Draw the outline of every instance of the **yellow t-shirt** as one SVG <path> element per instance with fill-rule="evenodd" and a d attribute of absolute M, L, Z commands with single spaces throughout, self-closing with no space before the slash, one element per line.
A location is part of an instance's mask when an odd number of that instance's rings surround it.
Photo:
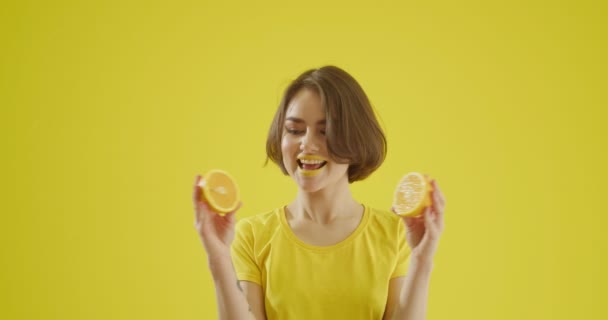
<path fill-rule="evenodd" d="M 407 267 L 410 250 L 406 242 L 404 224 L 398 216 L 391 212 L 373 209 L 365 206 L 363 218 L 356 230 L 339 244 L 320 247 L 307 244 L 296 237 L 286 220 L 284 208 L 278 208 L 270 212 L 242 219 L 237 223 L 235 237 L 231 249 L 233 262 L 238 280 L 250 281 L 261 285 L 265 294 L 265 307 L 268 320 L 278 319 L 283 320 L 304 319 L 308 320 L 331 319 L 366 320 L 382 318 L 387 303 L 389 279 L 405 275 Z"/>

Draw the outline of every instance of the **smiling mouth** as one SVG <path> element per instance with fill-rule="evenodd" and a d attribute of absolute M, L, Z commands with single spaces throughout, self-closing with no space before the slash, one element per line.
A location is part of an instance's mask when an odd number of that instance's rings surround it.
<path fill-rule="evenodd" d="M 312 171 L 320 169 L 326 165 L 328 161 L 318 160 L 314 160 L 298 159 L 297 162 L 300 169 L 306 171 Z"/>

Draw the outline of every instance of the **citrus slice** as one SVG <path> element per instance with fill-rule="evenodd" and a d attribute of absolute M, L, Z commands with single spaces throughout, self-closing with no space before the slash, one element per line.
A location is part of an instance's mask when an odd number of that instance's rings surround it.
<path fill-rule="evenodd" d="M 405 175 L 398 184 L 394 195 L 393 204 L 393 209 L 399 216 L 412 217 L 421 215 L 424 209 L 432 204 L 431 199 L 431 193 L 433 189 L 430 183 L 430 180 L 420 173 L 412 172 Z"/>
<path fill-rule="evenodd" d="M 199 185 L 202 189 L 203 196 L 210 206 L 218 213 L 223 214 L 233 211 L 237 208 L 240 198 L 239 190 L 234 178 L 225 171 L 215 169 L 207 172 L 203 177 L 199 183 Z"/>

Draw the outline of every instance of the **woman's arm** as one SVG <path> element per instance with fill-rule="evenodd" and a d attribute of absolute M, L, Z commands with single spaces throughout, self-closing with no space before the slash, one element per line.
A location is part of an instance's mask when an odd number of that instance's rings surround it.
<path fill-rule="evenodd" d="M 258 284 L 253 282 L 247 281 L 239 281 L 240 285 L 242 289 L 249 304 L 251 311 L 255 317 L 256 320 L 266 320 L 265 303 L 265 296 L 262 287 Z"/>
<path fill-rule="evenodd" d="M 216 291 L 219 319 L 222 320 L 239 320 L 243 319 L 258 320 L 262 320 L 266 318 L 261 315 L 254 315 L 246 296 L 239 284 L 235 274 L 231 259 L 217 259 L 208 263 L 212 274 Z M 247 294 L 247 296 L 256 297 L 251 294 Z"/>
<path fill-rule="evenodd" d="M 393 297 L 399 292 L 399 297 L 396 308 L 393 303 L 393 308 L 387 307 L 387 311 L 391 311 L 388 317 L 389 319 L 410 320 L 421 320 L 426 319 L 426 313 L 430 278 L 434 257 L 438 244 L 439 238 L 443 230 L 444 223 L 443 219 L 445 204 L 445 199 L 435 180 L 430 180 L 433 186 L 432 199 L 432 205 L 426 209 L 421 217 L 416 217 L 412 218 L 406 217 L 403 218 L 407 228 L 406 236 L 408 244 L 412 250 L 407 275 L 401 288 L 397 287 L 392 292 L 392 300 L 389 296 L 389 302 L 397 300 Z"/>
<path fill-rule="evenodd" d="M 232 261 L 230 246 L 234 238 L 236 221 L 235 216 L 237 209 L 224 215 L 218 214 L 212 210 L 206 202 L 202 195 L 200 184 L 201 176 L 196 176 L 193 192 L 193 202 L 195 210 L 195 226 L 207 253 L 208 265 L 213 277 L 216 293 L 218 308 L 219 319 L 224 320 L 241 320 L 245 319 L 264 320 L 265 318 L 256 314 L 256 317 L 249 309 L 248 299 L 240 288 L 238 284 Z"/>
<path fill-rule="evenodd" d="M 397 320 L 421 320 L 426 319 L 426 313 L 430 278 L 432 267 L 432 262 L 419 259 L 412 257 L 406 278 L 400 291 L 397 305 L 393 314 L 392 319 Z"/>

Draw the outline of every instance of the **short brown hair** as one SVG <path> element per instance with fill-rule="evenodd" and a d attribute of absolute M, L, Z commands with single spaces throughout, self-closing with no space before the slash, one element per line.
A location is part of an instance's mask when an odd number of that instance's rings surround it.
<path fill-rule="evenodd" d="M 367 96 L 359 84 L 350 74 L 335 66 L 325 66 L 318 69 L 312 69 L 303 73 L 286 88 L 269 130 L 266 146 L 267 157 L 279 166 L 284 174 L 288 174 L 284 166 L 281 147 L 285 117 L 290 100 L 302 89 L 309 89 L 319 94 L 325 109 L 326 117 L 326 134 L 328 151 L 333 160 L 342 163 L 349 163 L 348 174 L 348 181 L 352 182 L 365 179 L 380 166 L 386 157 L 387 147 L 386 139 Z"/>

